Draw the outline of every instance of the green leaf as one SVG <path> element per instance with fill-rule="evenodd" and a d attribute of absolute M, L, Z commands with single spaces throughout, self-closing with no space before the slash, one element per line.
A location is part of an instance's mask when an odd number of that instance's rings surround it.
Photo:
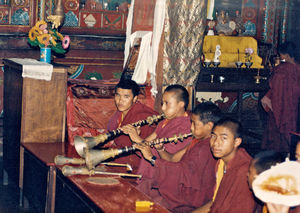
<path fill-rule="evenodd" d="M 63 54 L 67 51 L 64 49 L 63 49 L 61 45 L 57 44 L 56 46 L 52 46 L 51 49 L 55 52 L 59 54 Z"/>
<path fill-rule="evenodd" d="M 39 43 L 36 38 L 34 41 L 33 41 L 28 38 L 27 40 L 30 45 L 33 46 L 39 46 Z"/>

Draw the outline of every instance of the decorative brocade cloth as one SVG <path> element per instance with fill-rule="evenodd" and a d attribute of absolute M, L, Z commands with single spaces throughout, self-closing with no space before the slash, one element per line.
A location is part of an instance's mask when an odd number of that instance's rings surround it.
<path fill-rule="evenodd" d="M 190 86 L 194 84 L 200 70 L 200 59 L 205 27 L 206 27 L 207 5 L 207 1 L 203 0 L 192 1 L 184 0 L 166 0 L 166 5 L 164 29 L 164 54 L 162 59 L 163 61 L 163 85 L 178 84 Z"/>
<path fill-rule="evenodd" d="M 25 78 L 25 77 L 34 79 L 50 81 L 52 76 L 53 69 L 53 65 L 44 62 L 38 61 L 34 59 L 28 58 L 20 59 L 22 58 L 9 58 L 9 60 L 13 61 L 19 64 L 22 64 L 23 68 L 22 77 Z"/>

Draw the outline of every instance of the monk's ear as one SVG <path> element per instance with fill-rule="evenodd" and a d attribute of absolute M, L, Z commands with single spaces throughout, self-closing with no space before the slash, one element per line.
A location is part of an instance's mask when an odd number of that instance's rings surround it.
<path fill-rule="evenodd" d="M 236 149 L 239 145 L 240 147 L 240 145 L 242 142 L 242 138 L 238 137 L 239 138 L 235 138 L 234 142 L 234 146 Z"/>
<path fill-rule="evenodd" d="M 208 128 L 212 130 L 214 125 L 214 123 L 210 121 L 207 123 L 205 124 L 209 127 Z"/>
<path fill-rule="evenodd" d="M 183 101 L 179 101 L 179 103 L 180 107 L 184 108 L 185 103 Z"/>
<path fill-rule="evenodd" d="M 138 99 L 138 96 L 135 96 L 133 99 L 133 103 L 136 103 Z"/>

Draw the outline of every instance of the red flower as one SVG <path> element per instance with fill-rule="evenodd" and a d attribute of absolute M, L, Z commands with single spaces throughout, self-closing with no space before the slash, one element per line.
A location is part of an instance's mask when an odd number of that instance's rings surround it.
<path fill-rule="evenodd" d="M 70 41 L 70 37 L 67 35 L 66 35 L 63 40 L 62 42 L 62 46 L 65 50 L 66 49 L 69 47 Z"/>

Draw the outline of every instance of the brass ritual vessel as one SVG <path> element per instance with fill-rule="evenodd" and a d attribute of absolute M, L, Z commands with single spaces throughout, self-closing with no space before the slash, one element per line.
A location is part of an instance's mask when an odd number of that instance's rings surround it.
<path fill-rule="evenodd" d="M 260 76 L 260 71 L 258 68 L 257 74 L 258 75 L 254 76 L 255 82 L 256 84 L 260 84 L 260 81 L 263 80 L 267 80 L 267 77 Z"/>

